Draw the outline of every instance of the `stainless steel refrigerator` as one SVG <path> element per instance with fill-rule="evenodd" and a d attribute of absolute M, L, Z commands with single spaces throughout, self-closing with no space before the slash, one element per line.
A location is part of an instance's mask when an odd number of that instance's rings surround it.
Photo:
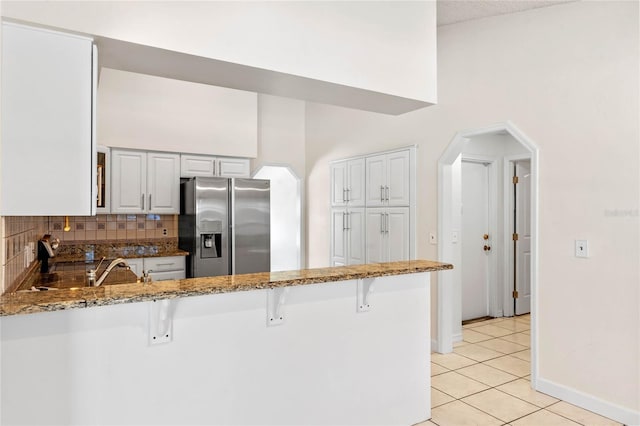
<path fill-rule="evenodd" d="M 187 277 L 202 277 L 270 271 L 270 184 L 269 180 L 251 179 L 233 179 L 209 177 L 195 177 L 181 183 L 181 213 L 179 217 L 179 248 L 190 253 L 187 259 Z"/>

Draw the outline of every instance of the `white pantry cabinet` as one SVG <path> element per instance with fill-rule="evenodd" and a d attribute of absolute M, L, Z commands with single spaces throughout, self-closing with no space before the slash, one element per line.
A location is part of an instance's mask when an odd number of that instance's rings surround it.
<path fill-rule="evenodd" d="M 365 241 L 364 237 L 365 223 L 365 208 L 334 208 L 331 212 L 331 266 L 341 266 L 365 263 Z"/>
<path fill-rule="evenodd" d="M 389 208 L 371 208 L 367 209 L 366 218 L 366 262 L 371 263 L 388 262 L 406 260 L 410 260 L 410 240 L 409 236 L 410 222 L 410 213 L 408 207 L 393 207 Z"/>
<path fill-rule="evenodd" d="M 97 53 L 90 38 L 11 23 L 2 22 L 1 139 L 1 155 L 0 171 L 2 184 L 0 214 L 9 216 L 28 215 L 93 215 L 96 208 L 96 189 L 94 126 L 94 102 Z"/>
<path fill-rule="evenodd" d="M 199 176 L 206 176 L 250 178 L 250 160 L 246 158 L 218 157 L 187 154 L 180 154 L 180 177 L 187 178 Z"/>
<path fill-rule="evenodd" d="M 364 206 L 365 182 L 365 158 L 356 158 L 358 159 L 336 161 L 331 164 L 331 200 L 332 206 Z"/>
<path fill-rule="evenodd" d="M 410 206 L 410 150 L 400 151 L 366 157 L 366 203 L 367 207 L 389 206 Z"/>
<path fill-rule="evenodd" d="M 111 152 L 112 169 L 111 176 L 111 213 L 140 213 L 179 214 L 179 191 L 180 159 L 178 154 L 114 149 Z"/>

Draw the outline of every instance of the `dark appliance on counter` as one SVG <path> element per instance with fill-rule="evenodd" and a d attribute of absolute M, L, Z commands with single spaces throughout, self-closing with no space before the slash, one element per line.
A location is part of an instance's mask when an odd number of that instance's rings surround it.
<path fill-rule="evenodd" d="M 186 276 L 190 278 L 270 271 L 270 181 L 257 179 L 235 179 L 208 177 L 195 177 L 181 183 L 181 204 L 179 220 L 179 248 L 190 253 L 186 261 Z"/>

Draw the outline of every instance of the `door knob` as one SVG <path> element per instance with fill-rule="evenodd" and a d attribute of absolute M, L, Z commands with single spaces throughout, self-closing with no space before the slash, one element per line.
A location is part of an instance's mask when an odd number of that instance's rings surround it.
<path fill-rule="evenodd" d="M 486 251 L 490 251 L 491 249 L 491 247 L 487 245 L 484 245 L 484 246 L 483 250 Z"/>
<path fill-rule="evenodd" d="M 488 240 L 489 239 L 489 235 L 488 234 L 484 234 L 483 237 L 484 240 Z"/>

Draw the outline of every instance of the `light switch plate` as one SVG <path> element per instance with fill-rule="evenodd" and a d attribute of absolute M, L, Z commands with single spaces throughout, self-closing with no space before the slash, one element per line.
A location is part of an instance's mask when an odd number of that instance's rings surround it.
<path fill-rule="evenodd" d="M 576 257 L 587 258 L 589 257 L 588 242 L 588 240 L 575 240 L 575 255 Z"/>

